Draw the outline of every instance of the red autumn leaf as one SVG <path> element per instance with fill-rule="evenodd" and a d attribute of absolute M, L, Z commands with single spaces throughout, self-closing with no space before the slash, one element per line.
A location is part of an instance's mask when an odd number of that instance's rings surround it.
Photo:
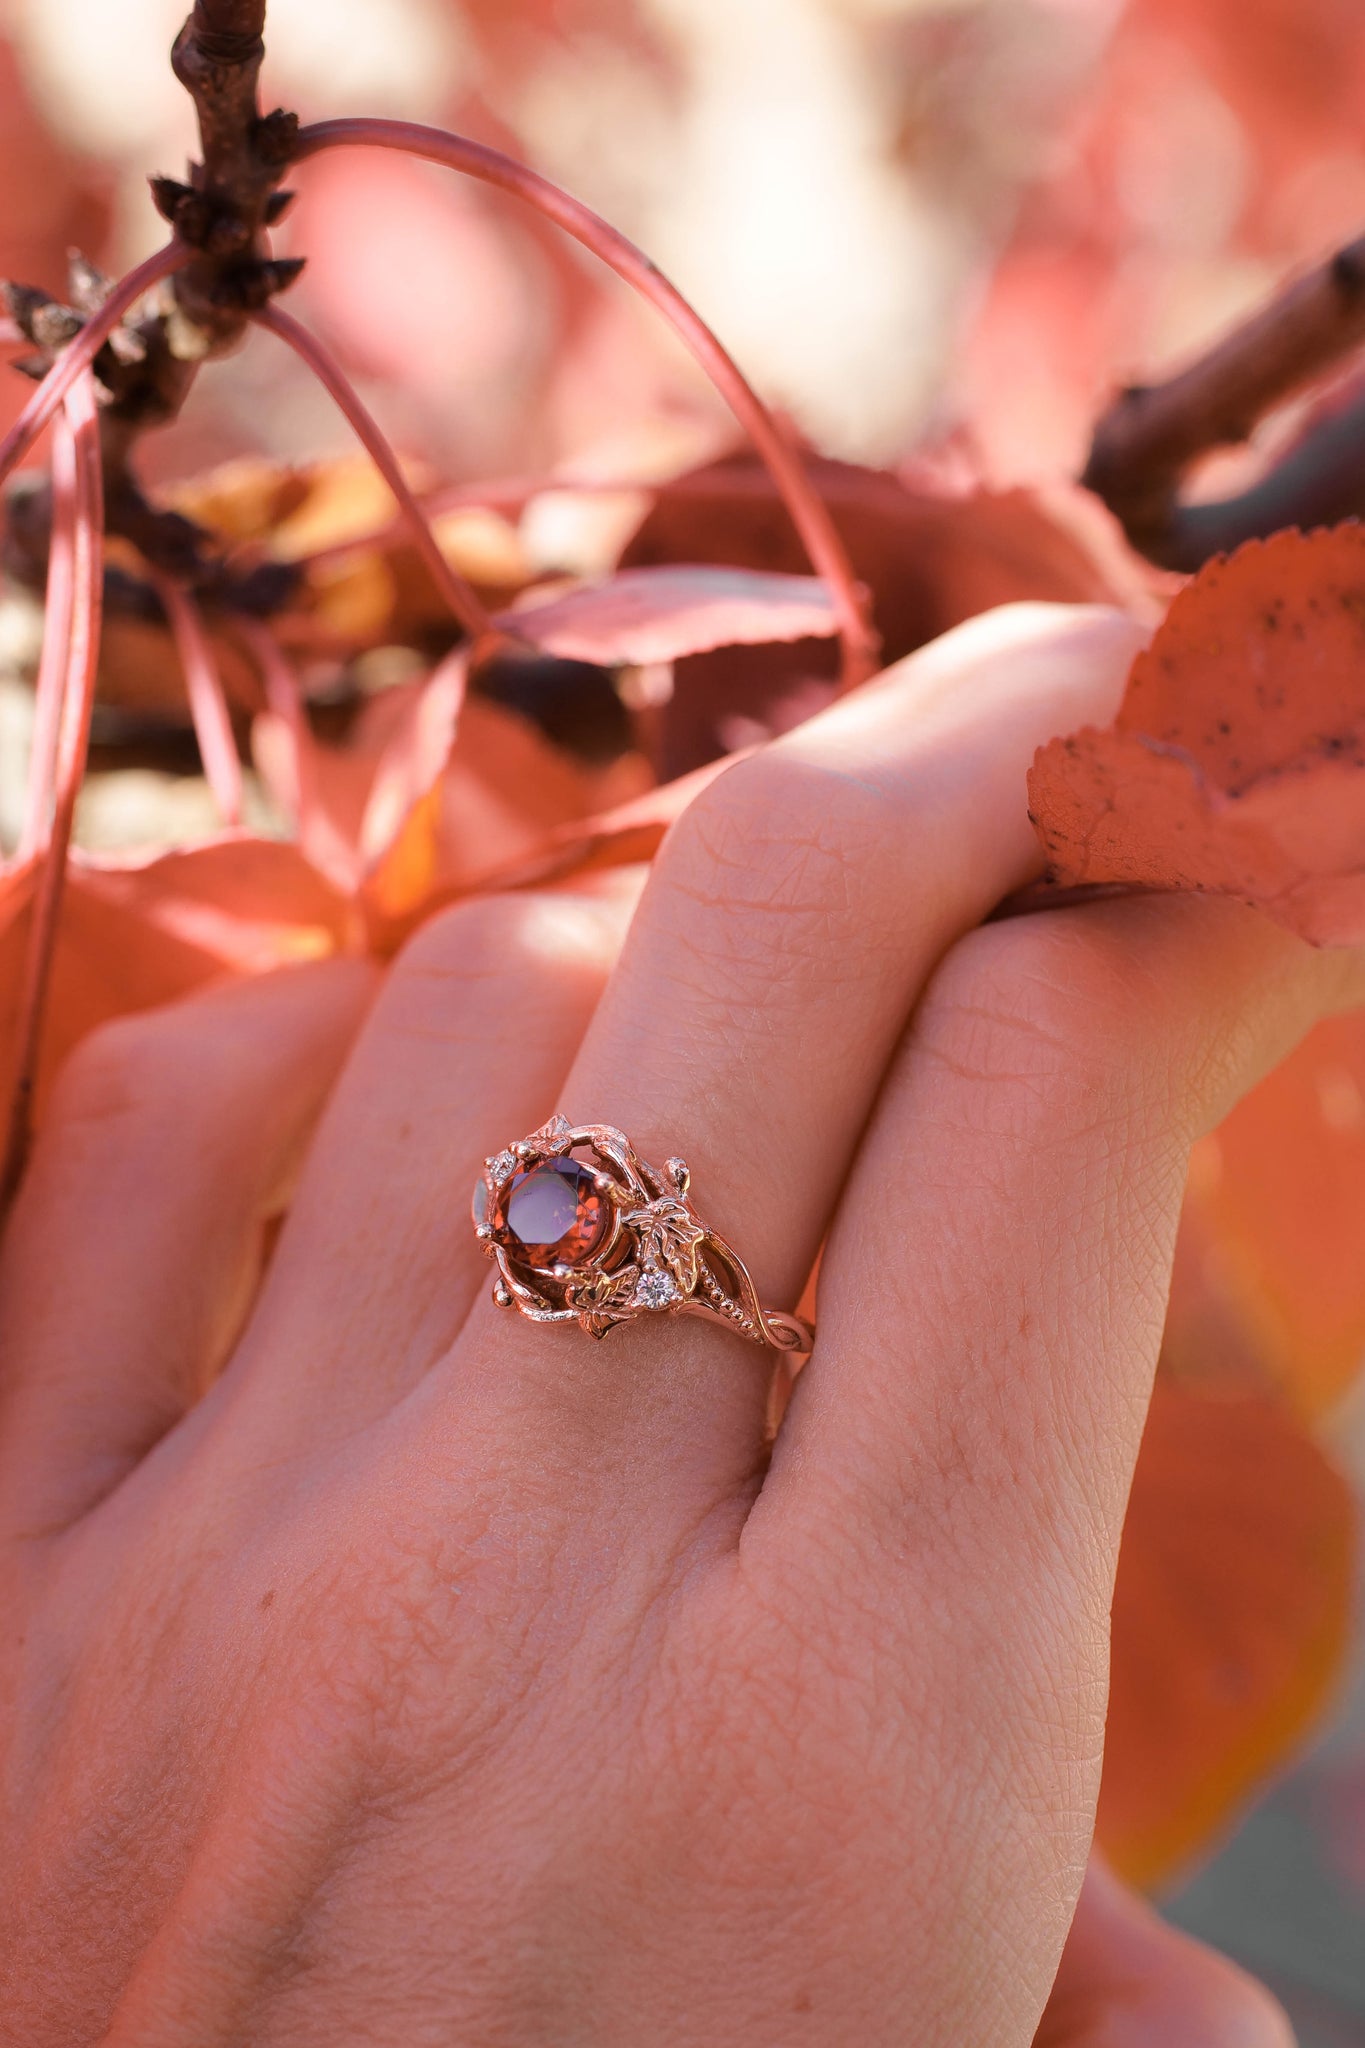
<path fill-rule="evenodd" d="M 860 578 L 872 593 L 875 621 L 888 663 L 983 609 L 1018 599 L 1141 602 L 1151 574 L 1128 553 L 1109 517 L 1087 494 L 1069 489 L 954 492 L 906 480 L 896 474 L 807 454 L 806 466 L 826 503 Z M 680 562 L 737 563 L 770 572 L 799 572 L 809 565 L 766 471 L 748 454 L 738 454 L 689 472 L 665 485 L 622 557 L 623 566 L 651 566 Z"/>
<path fill-rule="evenodd" d="M 603 767 L 589 766 L 547 740 L 529 719 L 472 695 L 461 709 L 455 742 L 437 777 L 404 815 L 403 826 L 378 861 L 370 865 L 359 898 L 372 948 L 386 954 L 441 905 L 492 886 L 512 886 L 551 873 L 571 873 L 588 864 L 585 853 L 599 813 L 611 813 L 618 798 L 634 798 L 648 772 L 639 756 L 631 755 Z"/>
<path fill-rule="evenodd" d="M 1031 809 L 1056 882 L 1223 892 L 1262 908 L 1316 944 L 1365 941 L 1365 531 L 1354 523 L 1306 536 L 1290 530 L 1209 563 L 1176 598 L 1151 647 L 1137 658 L 1113 729 L 1083 729 L 1040 750 L 1029 778 Z"/>
<path fill-rule="evenodd" d="M 1151 573 L 1129 554 L 1109 516 L 1087 494 L 1072 489 L 952 492 L 885 472 L 807 454 L 806 465 L 826 502 L 858 577 L 871 593 L 873 618 L 887 665 L 976 613 L 1010 601 L 1117 602 L 1138 610 L 1150 603 Z M 838 655 L 830 643 L 807 642 L 691 656 L 679 668 L 673 698 L 661 711 L 656 764 L 668 779 L 719 755 L 789 728 L 834 694 Z M 736 563 L 767 572 L 798 572 L 808 567 L 798 538 L 763 468 L 749 455 L 735 455 L 691 471 L 666 484 L 621 557 L 624 567 L 688 562 Z"/>
<path fill-rule="evenodd" d="M 503 778 L 503 800 L 508 808 L 502 831 L 518 838 L 517 817 L 522 817 L 518 844 L 489 865 L 498 838 L 478 830 L 498 789 L 496 778 L 485 785 L 470 814 L 463 801 L 468 793 L 457 779 L 450 789 L 440 829 L 446 846 L 431 892 L 415 902 L 397 902 L 385 914 L 371 893 L 365 898 L 370 942 L 381 953 L 390 952 L 421 923 L 447 905 L 469 895 L 546 885 L 592 872 L 651 862 L 672 823 L 734 757 L 716 761 L 672 782 L 613 803 L 611 786 L 622 763 L 606 771 L 582 770 L 558 755 L 560 777 L 570 767 L 577 779 L 571 784 L 543 779 L 544 755 L 555 752 L 521 718 L 472 698 L 462 719 L 459 750 L 468 767 L 493 765 Z M 541 770 L 539 809 L 556 793 L 573 795 L 572 814 L 549 830 L 517 809 L 515 785 L 528 761 Z M 595 793 L 600 809 L 587 802 Z"/>
<path fill-rule="evenodd" d="M 1145 1886 L 1161 1880 L 1226 1824 L 1268 1771 L 1280 1765 L 1314 1720 L 1341 1669 L 1350 1635 L 1356 1515 L 1348 1485 L 1281 1405 L 1268 1399 L 1202 1394 L 1158 1381 L 1140 1455 L 1123 1540 L 1114 1602 L 1111 1693 L 1098 1841 L 1123 1876 Z"/>
<path fill-rule="evenodd" d="M 462 649 L 449 656 L 421 687 L 377 763 L 359 829 L 359 852 L 367 870 L 376 869 L 410 828 L 420 829 L 420 810 L 440 780 L 449 759 L 465 689 L 468 659 Z"/>
<path fill-rule="evenodd" d="M 115 1017 L 173 1000 L 210 981 L 325 956 L 344 946 L 348 913 L 344 901 L 292 844 L 234 835 L 142 860 L 101 860 L 73 852 L 66 881 L 38 1066 L 38 1109 L 59 1063 L 90 1030 Z M 0 876 L 0 1087 L 12 1086 L 16 1028 L 35 871 L 31 863 Z"/>
<path fill-rule="evenodd" d="M 1177 1369 L 1223 1368 L 1276 1385 L 1299 1413 L 1311 1419 L 1330 1407 L 1355 1380 L 1365 1359 L 1365 1018 L 1357 1014 L 1326 1021 L 1196 1149 L 1189 1181 L 1166 1344 Z"/>
<path fill-rule="evenodd" d="M 544 601 L 526 603 L 498 615 L 497 624 L 559 657 L 604 665 L 663 663 L 719 647 L 833 637 L 838 625 L 828 591 L 820 579 L 712 566 L 690 565 L 651 569 L 628 569 Z"/>

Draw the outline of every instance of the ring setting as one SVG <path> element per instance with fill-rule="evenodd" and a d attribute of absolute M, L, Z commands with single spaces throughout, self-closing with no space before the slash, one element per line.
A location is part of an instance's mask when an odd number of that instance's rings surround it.
<path fill-rule="evenodd" d="M 574 1322 L 595 1338 L 642 1317 L 691 1313 L 721 1324 L 752 1342 L 802 1357 L 810 1352 L 814 1333 L 800 1317 L 762 1307 L 747 1269 L 732 1248 L 699 1218 L 690 1198 L 690 1175 L 685 1160 L 671 1156 L 659 1170 L 640 1158 L 623 1132 L 609 1125 L 574 1125 L 558 1114 L 540 1129 L 487 1158 L 474 1190 L 472 1216 L 477 1238 L 497 1267 L 494 1300 L 538 1322 Z"/>

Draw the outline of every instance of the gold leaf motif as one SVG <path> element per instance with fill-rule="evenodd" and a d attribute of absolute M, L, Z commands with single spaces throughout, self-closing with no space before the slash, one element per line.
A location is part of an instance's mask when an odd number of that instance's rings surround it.
<path fill-rule="evenodd" d="M 674 1198 L 663 1198 L 625 1214 L 622 1220 L 634 1235 L 639 1264 L 666 1270 L 673 1278 L 681 1294 L 689 1295 L 694 1291 L 698 1278 L 698 1247 L 708 1233 L 685 1203 Z"/>

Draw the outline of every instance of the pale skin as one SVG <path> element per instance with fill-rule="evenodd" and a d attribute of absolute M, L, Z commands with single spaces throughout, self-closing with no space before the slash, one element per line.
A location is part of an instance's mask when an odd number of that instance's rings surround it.
<path fill-rule="evenodd" d="M 1113 712 L 1139 632 L 1118 615 L 1023 607 L 981 619 L 715 782 L 674 829 L 643 891 L 629 877 L 461 906 L 430 923 L 384 977 L 356 962 L 293 970 L 116 1025 L 86 1042 L 62 1077 L 4 1242 L 0 1289 L 6 1840 L 0 1863 L 0 1978 L 13 2048 L 301 2048 L 342 2042 L 564 2048 L 1285 2048 L 1283 2017 L 1247 1979 L 1145 1916 L 1089 1856 L 1104 1725 L 1108 1606 L 1126 1494 L 1153 1372 L 1188 1147 L 1325 1012 L 1365 1000 L 1365 961 L 1310 949 L 1246 908 L 1198 899 L 1119 900 L 979 925 L 1037 867 L 1023 780 L 1037 742 Z M 596 1342 L 495 1308 L 466 1208 L 481 1159 L 555 1111 L 624 1127 L 646 1158 L 688 1157 L 698 1209 L 742 1251 L 767 1302 L 793 1307 L 823 1240 L 818 1343 L 767 1459 L 763 1354 L 697 1321 L 652 1321 Z M 261 1285 L 263 1222 L 291 1212 Z"/>

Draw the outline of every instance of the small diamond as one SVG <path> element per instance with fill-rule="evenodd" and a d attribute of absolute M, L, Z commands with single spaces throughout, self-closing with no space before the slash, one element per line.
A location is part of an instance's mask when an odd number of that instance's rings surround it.
<path fill-rule="evenodd" d="M 500 1182 L 504 1180 L 518 1168 L 519 1162 L 514 1154 L 509 1150 L 503 1150 L 491 1160 L 488 1170 L 493 1182 Z"/>
<path fill-rule="evenodd" d="M 666 1272 L 659 1270 L 642 1272 L 635 1289 L 633 1299 L 636 1305 L 651 1309 L 664 1309 L 678 1298 L 678 1288 L 672 1277 Z"/>

